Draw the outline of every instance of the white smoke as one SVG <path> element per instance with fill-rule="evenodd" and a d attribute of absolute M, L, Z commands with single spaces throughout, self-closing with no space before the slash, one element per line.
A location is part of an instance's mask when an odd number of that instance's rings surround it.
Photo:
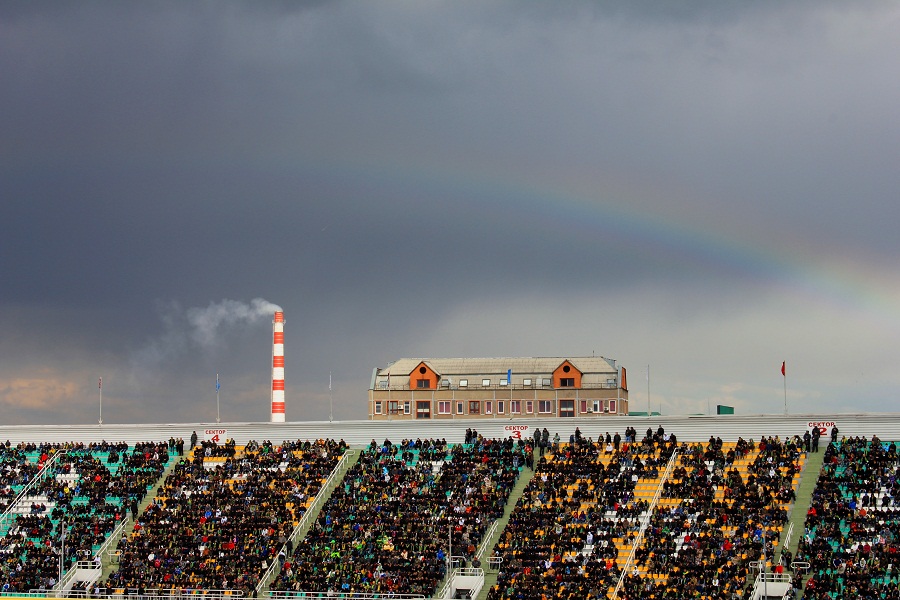
<path fill-rule="evenodd" d="M 216 343 L 220 330 L 224 326 L 231 326 L 241 323 L 251 323 L 265 317 L 272 317 L 276 311 L 282 311 L 282 308 L 261 298 L 255 298 L 248 304 L 233 300 L 226 299 L 203 308 L 196 307 L 187 309 L 185 315 L 190 328 L 190 338 L 202 347 L 210 347 Z"/>
<path fill-rule="evenodd" d="M 214 302 L 205 307 L 192 307 L 185 310 L 176 302 L 164 305 L 160 308 L 163 332 L 151 339 L 134 356 L 136 366 L 153 368 L 178 358 L 193 349 L 209 351 L 222 343 L 223 335 L 230 329 L 243 325 L 252 324 L 265 318 L 271 319 L 276 311 L 283 311 L 281 307 L 262 298 L 256 298 L 247 303 L 226 299 L 219 302 Z"/>

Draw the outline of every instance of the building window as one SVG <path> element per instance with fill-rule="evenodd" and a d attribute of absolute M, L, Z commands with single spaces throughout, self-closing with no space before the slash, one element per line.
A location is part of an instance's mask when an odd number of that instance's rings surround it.
<path fill-rule="evenodd" d="M 463 401 L 457 401 L 456 412 L 456 414 L 464 414 L 464 405 Z"/>
<path fill-rule="evenodd" d="M 474 400 L 476 401 L 469 401 L 469 414 L 476 415 L 480 414 L 480 401 Z"/>
<path fill-rule="evenodd" d="M 462 388 L 466 388 L 468 385 L 468 380 L 466 379 L 460 379 L 459 382 L 459 387 Z"/>
<path fill-rule="evenodd" d="M 541 380 L 543 381 L 541 382 L 543 387 L 547 387 L 551 386 L 551 379 L 545 379 L 547 378 Z"/>
<path fill-rule="evenodd" d="M 491 380 L 489 379 L 483 379 L 482 382 L 482 386 L 485 387 L 490 387 L 491 383 Z"/>
<path fill-rule="evenodd" d="M 399 405 L 398 401 L 389 401 L 388 406 L 389 414 L 393 415 L 398 414 L 399 414 Z"/>
<path fill-rule="evenodd" d="M 379 415 L 383 414 L 383 406 L 381 401 L 375 401 L 374 406 L 374 414 Z"/>
<path fill-rule="evenodd" d="M 608 403 L 609 407 L 608 408 L 608 412 L 612 413 L 616 413 L 617 409 L 616 400 L 609 400 Z"/>
<path fill-rule="evenodd" d="M 501 379 L 499 380 L 499 384 L 502 388 L 503 387 L 507 386 L 509 382 L 505 379 Z"/>
<path fill-rule="evenodd" d="M 451 414 L 451 405 L 450 401 L 438 401 L 438 414 Z"/>
<path fill-rule="evenodd" d="M 586 413 L 588 409 L 587 406 L 587 400 L 581 400 L 579 409 L 581 414 L 582 414 Z"/>
<path fill-rule="evenodd" d="M 532 379 L 528 378 L 523 380 L 523 386 L 531 386 L 532 384 Z"/>
<path fill-rule="evenodd" d="M 404 414 L 406 415 L 410 415 L 411 413 L 411 405 L 410 401 L 405 401 L 404 404 Z"/>
<path fill-rule="evenodd" d="M 430 401 L 417 401 L 416 416 L 417 419 L 429 419 L 431 415 Z"/>
<path fill-rule="evenodd" d="M 499 414 L 503 414 L 504 412 L 504 401 L 498 400 L 497 403 L 497 413 Z"/>
<path fill-rule="evenodd" d="M 611 388 L 615 388 L 616 382 L 616 380 L 612 378 L 608 378 L 610 379 L 607 379 L 607 387 Z"/>
<path fill-rule="evenodd" d="M 575 417 L 575 409 L 574 402 L 576 401 L 569 399 L 571 400 L 559 400 L 559 417 Z"/>
<path fill-rule="evenodd" d="M 559 383 L 560 381 L 559 386 L 562 387 L 574 387 L 574 378 L 560 378 Z"/>
<path fill-rule="evenodd" d="M 492 414 L 492 401 L 485 401 L 485 409 L 484 413 L 487 414 Z"/>
<path fill-rule="evenodd" d="M 548 400 L 539 400 L 538 405 L 539 413 L 543 414 L 547 414 L 552 412 L 552 401 Z"/>
<path fill-rule="evenodd" d="M 534 408 L 532 400 L 528 400 L 527 402 L 526 400 L 526 413 L 529 414 L 533 414 L 534 410 L 532 409 Z"/>
<path fill-rule="evenodd" d="M 521 413 L 521 401 L 517 400 L 511 400 L 510 403 L 510 412 L 514 414 L 518 414 Z"/>
<path fill-rule="evenodd" d="M 430 389 L 430 380 L 428 379 L 417 379 L 417 388 L 420 389 Z"/>

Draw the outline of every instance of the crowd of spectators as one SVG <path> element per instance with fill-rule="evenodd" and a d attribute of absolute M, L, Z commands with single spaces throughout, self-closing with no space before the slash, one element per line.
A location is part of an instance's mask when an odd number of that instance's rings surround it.
<path fill-rule="evenodd" d="M 684 444 L 680 447 L 677 465 L 662 487 L 662 497 L 651 515 L 641 543 L 635 553 L 633 572 L 624 577 L 622 598 L 640 598 L 654 596 L 658 598 L 741 598 L 745 592 L 753 563 L 773 556 L 778 537 L 787 518 L 786 504 L 792 501 L 794 476 L 800 468 L 801 451 L 798 438 L 782 442 L 778 437 L 763 437 L 758 444 L 740 439 L 726 451 L 722 439 L 711 437 L 707 444 Z M 747 464 L 744 469 L 737 468 L 736 461 Z"/>
<path fill-rule="evenodd" d="M 61 569 L 65 571 L 77 560 L 90 559 L 124 517 L 129 504 L 136 505 L 159 478 L 168 460 L 166 444 L 140 443 L 129 452 L 127 444 L 86 444 L 41 445 L 23 444 L 16 448 L 4 447 L 6 455 L 26 463 L 17 467 L 20 473 L 28 473 L 33 485 L 28 491 L 30 501 L 26 501 L 7 517 L 5 535 L 0 539 L 1 575 L 3 586 L 20 591 L 53 587 Z M 49 465 L 38 477 L 35 471 L 45 464 Z M 46 462 L 55 454 L 60 453 L 56 462 Z M 34 467 L 29 467 L 29 458 L 33 459 Z"/>
<path fill-rule="evenodd" d="M 507 500 L 521 469 L 527 468 L 525 459 L 530 450 L 522 441 L 485 439 L 470 430 L 467 444 L 451 445 L 444 440 L 404 440 L 397 445 L 386 439 L 381 445 L 373 441 L 343 478 L 343 485 L 336 488 L 299 548 L 285 559 L 282 569 L 271 585 L 272 590 L 337 594 L 359 593 L 420 594 L 430 598 L 445 574 L 450 553 L 474 564 L 476 550 L 490 522 L 502 516 Z"/>
<path fill-rule="evenodd" d="M 208 443 L 197 447 L 172 470 L 156 497 L 138 519 L 132 534 L 119 541 L 119 569 L 110 576 L 102 588 L 125 588 L 140 593 L 147 590 L 200 589 L 239 590 L 250 596 L 268 566 L 275 560 L 304 512 L 346 450 L 344 441 L 320 440 L 315 442 L 250 443 L 242 450 L 230 442 L 224 445 L 224 460 L 209 460 L 223 456 L 218 451 L 212 452 Z"/>
<path fill-rule="evenodd" d="M 801 598 L 813 600 L 840 598 L 884 598 L 890 600 L 900 599 L 900 577 L 897 572 L 900 567 L 900 453 L 896 443 L 883 442 L 874 435 L 870 440 L 864 437 L 850 437 L 829 445 L 824 454 L 823 464 L 805 521 L 805 534 L 798 547 L 796 560 L 810 563 L 810 575 Z M 798 572 L 797 587 L 801 583 Z"/>
<path fill-rule="evenodd" d="M 619 551 L 631 543 L 639 527 L 639 517 L 649 508 L 646 500 L 635 496 L 636 484 L 658 478 L 672 448 L 663 437 L 652 432 L 639 444 L 633 443 L 636 432 L 629 428 L 624 439 L 620 437 L 617 450 L 614 437 L 607 443 L 603 435 L 596 443 L 583 437 L 578 429 L 571 435 L 569 444 L 547 444 L 544 432 L 540 433 L 540 459 L 534 476 L 514 508 L 496 549 L 501 560 L 497 583 L 489 592 L 490 600 L 511 600 L 521 598 L 565 598 L 580 599 L 605 597 L 620 576 Z"/>

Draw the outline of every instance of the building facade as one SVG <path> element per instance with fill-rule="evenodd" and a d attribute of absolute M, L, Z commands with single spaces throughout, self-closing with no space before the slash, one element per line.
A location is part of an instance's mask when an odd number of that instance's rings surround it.
<path fill-rule="evenodd" d="M 628 395 L 625 368 L 617 368 L 615 360 L 600 357 L 540 357 L 530 358 L 405 358 L 373 371 L 368 394 L 368 412 L 370 420 L 479 418 L 483 419 L 502 418 L 507 419 L 553 417 L 598 417 L 628 414 Z"/>

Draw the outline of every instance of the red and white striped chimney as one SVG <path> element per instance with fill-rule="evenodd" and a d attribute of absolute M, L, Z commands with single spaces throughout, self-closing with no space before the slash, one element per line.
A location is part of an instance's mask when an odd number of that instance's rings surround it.
<path fill-rule="evenodd" d="M 271 423 L 285 423 L 284 351 L 284 313 L 278 310 L 274 314 L 273 327 L 273 345 L 271 411 Z"/>

